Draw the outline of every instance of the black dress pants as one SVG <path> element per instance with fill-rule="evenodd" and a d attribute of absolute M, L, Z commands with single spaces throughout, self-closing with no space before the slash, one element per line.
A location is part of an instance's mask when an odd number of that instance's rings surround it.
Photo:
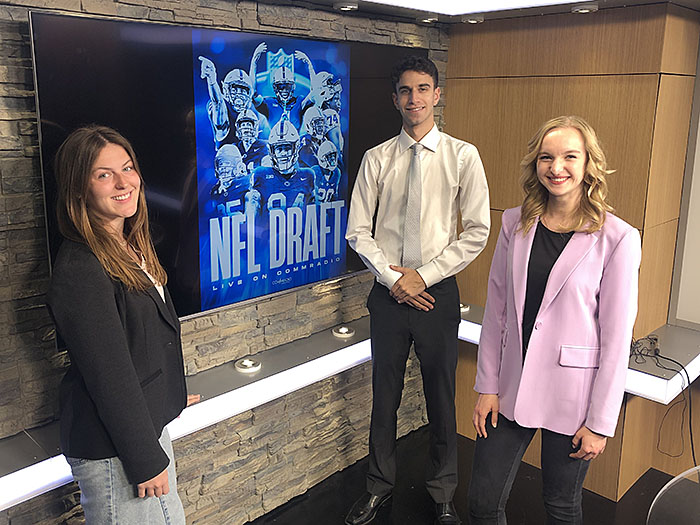
<path fill-rule="evenodd" d="M 458 329 L 460 321 L 459 294 L 455 277 L 450 277 L 426 290 L 436 299 L 433 310 L 426 312 L 417 310 L 406 304 L 398 304 L 389 294 L 389 289 L 376 282 L 370 293 L 367 304 L 370 312 L 370 326 L 373 368 L 373 403 L 371 419 L 367 489 L 372 494 L 381 496 L 391 491 L 395 483 L 396 473 L 396 441 L 397 411 L 401 400 L 406 364 L 412 342 L 420 362 L 430 433 L 430 457 L 426 472 L 426 488 L 436 504 L 452 501 L 457 484 L 457 461 L 455 403 L 455 373 L 457 361 Z"/>

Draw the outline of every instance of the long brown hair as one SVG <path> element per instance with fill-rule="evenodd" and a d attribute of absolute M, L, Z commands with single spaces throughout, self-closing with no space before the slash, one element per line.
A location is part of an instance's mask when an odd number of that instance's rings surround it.
<path fill-rule="evenodd" d="M 98 156 L 107 144 L 119 145 L 127 152 L 141 181 L 136 214 L 124 221 L 124 235 L 127 242 L 143 256 L 148 271 L 159 284 L 166 284 L 167 274 L 159 262 L 150 236 L 144 184 L 134 151 L 129 141 L 116 131 L 105 126 L 91 125 L 73 131 L 59 148 L 55 158 L 55 171 L 58 187 L 57 219 L 60 232 L 68 239 L 85 244 L 90 248 L 110 277 L 123 283 L 130 289 L 145 290 L 154 285 L 122 247 L 118 239 L 106 229 L 102 221 L 88 205 L 88 191 L 90 176 Z"/>
<path fill-rule="evenodd" d="M 521 170 L 520 183 L 525 195 L 521 209 L 520 230 L 524 233 L 528 232 L 535 222 L 536 218 L 545 212 L 550 192 L 537 179 L 537 160 L 545 136 L 554 129 L 563 128 L 572 128 L 578 130 L 582 135 L 586 152 L 586 165 L 582 183 L 583 189 L 572 230 L 591 233 L 600 229 L 604 224 L 606 213 L 614 210 L 606 201 L 608 190 L 606 176 L 614 172 L 614 170 L 608 170 L 605 155 L 594 130 L 582 117 L 572 116 L 562 116 L 552 119 L 543 124 L 528 143 L 528 152 L 521 162 Z"/>

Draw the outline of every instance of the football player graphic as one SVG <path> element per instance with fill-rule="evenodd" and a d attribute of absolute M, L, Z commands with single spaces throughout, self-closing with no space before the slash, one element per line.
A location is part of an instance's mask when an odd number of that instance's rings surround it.
<path fill-rule="evenodd" d="M 327 136 L 336 146 L 340 152 L 342 151 L 344 146 L 344 138 L 342 134 L 339 113 L 329 107 L 323 110 L 326 122 Z"/>
<path fill-rule="evenodd" d="M 331 102 L 336 96 L 339 101 L 339 96 L 342 91 L 342 88 L 340 79 L 336 80 L 332 74 L 324 71 L 317 74 L 311 78 L 311 93 L 314 103 L 323 108 L 330 107 Z M 334 109 L 338 112 L 338 108 L 331 108 Z"/>
<path fill-rule="evenodd" d="M 338 166 L 338 153 L 334 144 L 330 140 L 325 140 L 319 147 L 317 153 L 318 164 L 312 167 L 314 174 L 314 196 L 316 204 L 338 200 L 341 198 L 339 194 L 340 188 L 341 172 Z"/>
<path fill-rule="evenodd" d="M 342 92 L 342 87 L 339 79 L 335 80 L 333 74 L 324 71 L 317 73 L 316 72 L 312 62 L 304 52 L 297 50 L 294 54 L 295 58 L 306 64 L 309 74 L 310 88 L 310 92 L 302 106 L 306 108 L 311 105 L 315 105 L 323 109 L 329 106 L 334 97 Z M 340 108 L 335 108 L 338 113 Z"/>
<path fill-rule="evenodd" d="M 239 113 L 249 106 L 252 95 L 252 84 L 249 75 L 241 69 L 234 69 L 227 74 L 222 83 L 223 93 L 223 97 L 235 112 Z"/>
<path fill-rule="evenodd" d="M 201 63 L 200 74 L 201 78 L 206 80 L 210 99 L 207 105 L 207 111 L 212 127 L 215 145 L 217 149 L 224 144 L 230 144 L 236 141 L 235 133 L 231 131 L 240 112 L 250 106 L 253 89 L 250 76 L 243 69 L 234 69 L 227 74 L 219 87 L 216 68 L 211 60 L 203 56 L 198 56 Z M 269 134 L 269 125 L 264 117 L 259 116 L 259 125 L 263 139 Z"/>
<path fill-rule="evenodd" d="M 296 88 L 293 72 L 288 68 L 283 66 L 274 70 L 272 83 L 276 98 L 282 105 L 286 106 L 290 104 L 294 96 L 295 86 Z"/>
<path fill-rule="evenodd" d="M 301 127 L 302 102 L 294 95 L 296 84 L 292 70 L 284 66 L 273 69 L 272 76 L 272 84 L 275 95 L 274 97 L 256 97 L 255 102 L 257 103 L 256 108 L 261 114 L 266 115 L 269 121 L 275 124 L 282 120 L 288 120 L 296 128 Z"/>
<path fill-rule="evenodd" d="M 311 169 L 298 166 L 299 146 L 300 139 L 297 131 L 288 120 L 281 120 L 272 128 L 268 142 L 268 150 L 273 166 L 260 166 L 253 171 L 253 188 L 250 199 L 256 211 L 264 215 L 270 210 L 275 208 L 284 209 L 291 207 L 298 207 L 304 210 L 307 205 L 312 203 L 314 191 L 313 182 L 314 174 Z"/>
<path fill-rule="evenodd" d="M 235 143 L 242 155 L 243 161 L 249 174 L 260 165 L 272 165 L 269 157 L 266 143 L 258 139 L 259 129 L 259 115 L 254 111 L 250 109 L 244 109 L 239 115 L 236 121 L 236 135 L 237 139 Z"/>
<path fill-rule="evenodd" d="M 339 151 L 342 151 L 344 144 L 344 140 L 341 129 L 339 116 L 341 111 L 342 105 L 341 95 L 342 91 L 341 79 L 337 79 L 329 72 L 323 71 L 316 74 L 311 62 L 302 51 L 297 51 L 295 54 L 296 58 L 305 62 L 309 68 L 311 89 L 308 98 L 311 102 L 322 110 L 326 119 L 326 130 L 327 138 L 333 141 Z M 308 106 L 303 105 L 304 109 Z"/>
<path fill-rule="evenodd" d="M 317 155 L 318 148 L 325 138 L 326 130 L 326 121 L 325 116 L 318 106 L 312 106 L 304 113 L 302 129 L 305 134 L 301 137 L 300 160 L 300 164 L 306 167 L 310 167 L 318 164 Z"/>
<path fill-rule="evenodd" d="M 231 144 L 225 144 L 219 148 L 214 159 L 215 173 L 217 181 L 210 192 L 212 206 L 218 215 L 232 215 L 238 213 L 244 213 L 246 208 L 246 196 L 251 189 L 251 180 L 244 163 L 240 152 L 236 146 Z"/>
<path fill-rule="evenodd" d="M 303 109 L 311 103 L 306 100 L 300 100 L 295 95 L 296 86 L 295 73 L 291 68 L 292 64 L 271 66 L 268 62 L 268 70 L 275 96 L 265 98 L 256 91 L 253 97 L 253 103 L 259 113 L 266 116 L 268 120 L 273 126 L 281 120 L 285 119 L 290 121 L 297 130 L 301 126 Z M 267 46 L 264 42 L 258 45 L 251 61 L 251 78 L 257 78 L 257 63 L 260 56 L 267 50 Z"/>

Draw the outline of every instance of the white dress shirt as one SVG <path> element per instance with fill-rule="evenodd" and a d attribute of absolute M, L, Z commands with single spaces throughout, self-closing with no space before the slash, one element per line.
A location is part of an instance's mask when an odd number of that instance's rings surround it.
<path fill-rule="evenodd" d="M 420 142 L 423 147 L 421 154 L 421 248 L 423 265 L 416 269 L 428 288 L 465 268 L 483 249 L 487 241 L 490 224 L 488 187 L 482 163 L 476 147 L 439 131 L 435 125 Z M 402 275 L 391 269 L 389 265 L 401 266 L 409 165 L 412 153 L 409 149 L 415 141 L 402 129 L 399 135 L 367 151 L 360 166 L 352 195 L 347 228 L 346 239 L 381 284 L 390 289 Z M 457 236 L 457 223 L 461 211 L 463 232 Z M 376 210 L 376 225 L 372 224 Z"/>

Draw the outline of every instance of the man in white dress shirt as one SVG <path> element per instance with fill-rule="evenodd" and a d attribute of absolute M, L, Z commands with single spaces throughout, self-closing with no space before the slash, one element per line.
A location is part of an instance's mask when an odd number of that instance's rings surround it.
<path fill-rule="evenodd" d="M 361 525 L 371 522 L 382 504 L 389 499 L 396 477 L 396 426 L 407 358 L 411 342 L 420 361 L 430 432 L 430 458 L 426 474 L 426 488 L 436 504 L 436 525 L 452 525 L 461 523 L 452 502 L 457 480 L 456 422 L 454 401 L 458 327 L 460 322 L 459 293 L 454 275 L 467 266 L 484 249 L 490 225 L 488 189 L 483 167 L 476 147 L 439 131 L 434 122 L 434 107 L 440 99 L 437 70 L 433 62 L 423 57 L 408 56 L 392 69 L 393 102 L 404 122 L 399 135 L 367 151 L 360 166 L 352 195 L 346 238 L 377 279 L 367 301 L 370 313 L 373 366 L 373 401 L 370 434 L 367 492 L 353 506 L 346 518 L 347 525 Z M 458 236 L 457 225 L 461 214 L 463 231 Z"/>

